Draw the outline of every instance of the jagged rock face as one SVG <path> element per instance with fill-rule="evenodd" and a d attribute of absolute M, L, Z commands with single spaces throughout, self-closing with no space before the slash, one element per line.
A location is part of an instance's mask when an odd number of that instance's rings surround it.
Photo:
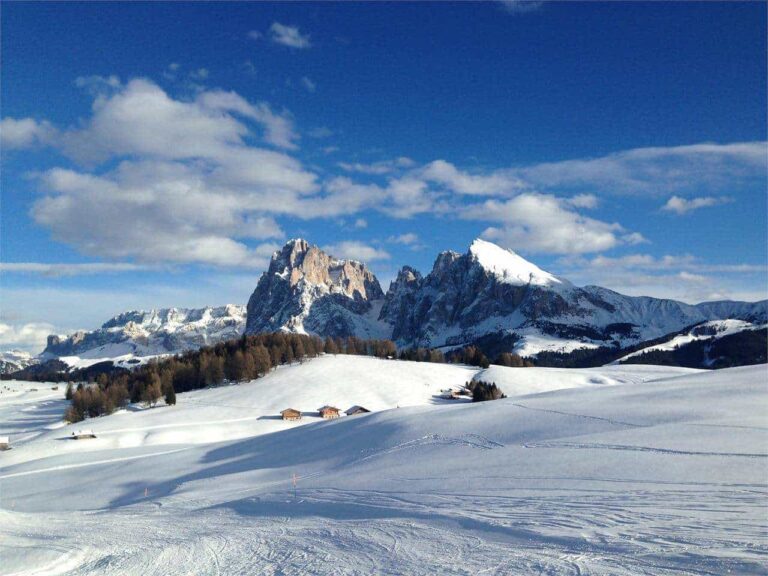
<path fill-rule="evenodd" d="M 335 259 L 316 246 L 299 239 L 290 241 L 279 251 L 274 254 L 267 271 L 262 275 L 256 288 L 249 300 L 246 333 L 272 332 L 281 330 L 338 337 L 356 336 L 373 337 L 381 335 L 375 319 L 366 317 L 383 299 L 384 295 L 377 279 L 364 265 L 356 261 Z"/>
<path fill-rule="evenodd" d="M 581 311 L 567 302 L 559 292 L 551 288 L 560 286 L 563 282 L 533 267 L 522 271 L 517 262 L 504 262 L 505 255 L 497 246 L 491 249 L 498 252 L 496 260 L 484 258 L 487 243 L 475 243 L 468 253 L 443 252 L 437 258 L 430 274 L 423 279 L 411 268 L 404 268 L 390 287 L 381 317 L 393 325 L 393 338 L 404 345 L 439 346 L 471 342 L 488 332 L 488 320 L 506 318 L 518 313 L 521 320 L 553 315 L 570 308 L 577 312 Z M 512 328 L 517 326 L 500 320 L 500 325 L 491 330 Z"/>
<path fill-rule="evenodd" d="M 241 336 L 245 322 L 245 310 L 244 306 L 228 305 L 214 308 L 210 307 L 198 309 L 173 308 L 145 311 L 131 311 L 120 314 L 103 324 L 101 328 L 93 331 L 78 331 L 67 337 L 52 335 L 47 338 L 47 346 L 41 356 L 46 358 L 78 355 L 87 352 L 103 350 L 105 357 L 127 354 L 146 355 L 173 353 L 197 348 Z"/>

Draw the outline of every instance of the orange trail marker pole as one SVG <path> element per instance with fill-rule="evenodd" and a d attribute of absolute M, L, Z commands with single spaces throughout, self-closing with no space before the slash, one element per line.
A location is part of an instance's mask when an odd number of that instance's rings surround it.
<path fill-rule="evenodd" d="M 294 491 L 294 499 L 296 502 L 297 498 L 297 477 L 295 473 L 293 473 L 292 478 L 293 487 Z"/>

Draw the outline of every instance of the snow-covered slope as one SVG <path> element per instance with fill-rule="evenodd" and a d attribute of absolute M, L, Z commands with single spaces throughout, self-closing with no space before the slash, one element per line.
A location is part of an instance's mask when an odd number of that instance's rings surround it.
<path fill-rule="evenodd" d="M 768 428 L 765 424 L 766 367 L 748 367 L 707 373 L 663 368 L 630 382 L 614 385 L 595 384 L 484 403 L 437 403 L 295 426 L 279 432 L 208 444 L 184 441 L 184 393 L 178 406 L 105 417 L 99 440 L 78 442 L 40 436 L 0 456 L 0 571 L 9 575 L 51 572 L 75 574 L 302 573 L 325 574 L 465 574 L 765 574 L 768 551 L 765 522 Z M 232 396 L 219 398 L 219 420 L 243 418 L 243 407 L 234 399 L 247 388 L 277 378 L 296 383 L 295 405 L 313 388 L 290 373 L 311 368 L 314 387 L 322 389 L 346 370 L 350 357 L 319 359 L 250 384 L 207 391 Z M 171 433 L 163 443 L 134 443 L 119 448 L 110 439 L 136 423 L 120 424 L 121 419 L 143 418 L 166 411 Z M 403 363 L 380 361 L 369 376 L 392 369 L 405 390 Z M 345 393 L 370 393 L 387 385 L 381 379 L 371 388 L 364 377 Z M 44 442 L 61 447 L 31 460 L 22 456 Z M 550 381 L 550 372 L 537 369 L 507 369 L 505 378 L 524 371 Z M 604 377 L 616 380 L 626 366 L 605 371 Z M 430 380 L 434 387 L 446 374 Z"/>
<path fill-rule="evenodd" d="M 480 239 L 476 239 L 469 248 L 469 253 L 482 267 L 495 275 L 501 282 L 516 285 L 543 285 L 548 286 L 562 283 L 559 279 L 529 262 L 510 250 L 506 250 L 493 243 Z"/>
<path fill-rule="evenodd" d="M 626 355 L 611 364 L 617 364 L 634 357 L 653 351 L 669 351 L 677 349 L 690 343 L 695 341 L 708 340 L 715 340 L 747 330 L 754 330 L 765 328 L 765 324 L 757 325 L 741 320 L 720 320 L 706 322 L 696 326 L 684 333 L 677 335 L 665 342 L 658 344 L 646 347 Z"/>

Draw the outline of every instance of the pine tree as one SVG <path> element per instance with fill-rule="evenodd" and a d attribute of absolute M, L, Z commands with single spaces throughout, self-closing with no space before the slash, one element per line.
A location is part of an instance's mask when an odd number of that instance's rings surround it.
<path fill-rule="evenodd" d="M 327 354 L 331 354 L 335 355 L 339 353 L 338 347 L 336 343 L 332 337 L 326 337 L 324 345 L 324 352 Z"/>
<path fill-rule="evenodd" d="M 160 378 L 156 373 L 152 373 L 150 377 L 149 383 L 144 390 L 142 400 L 148 407 L 154 406 L 162 395 L 161 382 Z"/>
<path fill-rule="evenodd" d="M 171 406 L 176 404 L 176 395 L 175 390 L 172 383 L 171 383 L 165 387 L 164 391 L 164 398 L 167 405 Z"/>

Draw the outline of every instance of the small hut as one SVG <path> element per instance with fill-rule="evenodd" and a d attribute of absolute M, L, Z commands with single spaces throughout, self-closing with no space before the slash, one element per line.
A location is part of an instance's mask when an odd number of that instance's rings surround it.
<path fill-rule="evenodd" d="M 9 436 L 0 436 L 0 450 L 8 450 L 11 448 L 10 444 L 10 440 Z"/>
<path fill-rule="evenodd" d="M 91 429 L 81 429 L 72 432 L 72 438 L 76 440 L 85 439 L 94 439 L 97 437 Z"/>
<path fill-rule="evenodd" d="M 292 408 L 288 408 L 280 412 L 281 416 L 283 420 L 296 421 L 301 419 L 302 415 L 300 411 Z"/>
<path fill-rule="evenodd" d="M 332 419 L 340 417 L 340 410 L 335 407 L 326 405 L 320 408 L 319 411 L 320 416 L 325 419 Z"/>
<path fill-rule="evenodd" d="M 371 413 L 369 412 L 371 411 L 366 408 L 361 406 L 355 405 L 344 412 L 349 416 L 357 415 L 367 413 Z"/>

